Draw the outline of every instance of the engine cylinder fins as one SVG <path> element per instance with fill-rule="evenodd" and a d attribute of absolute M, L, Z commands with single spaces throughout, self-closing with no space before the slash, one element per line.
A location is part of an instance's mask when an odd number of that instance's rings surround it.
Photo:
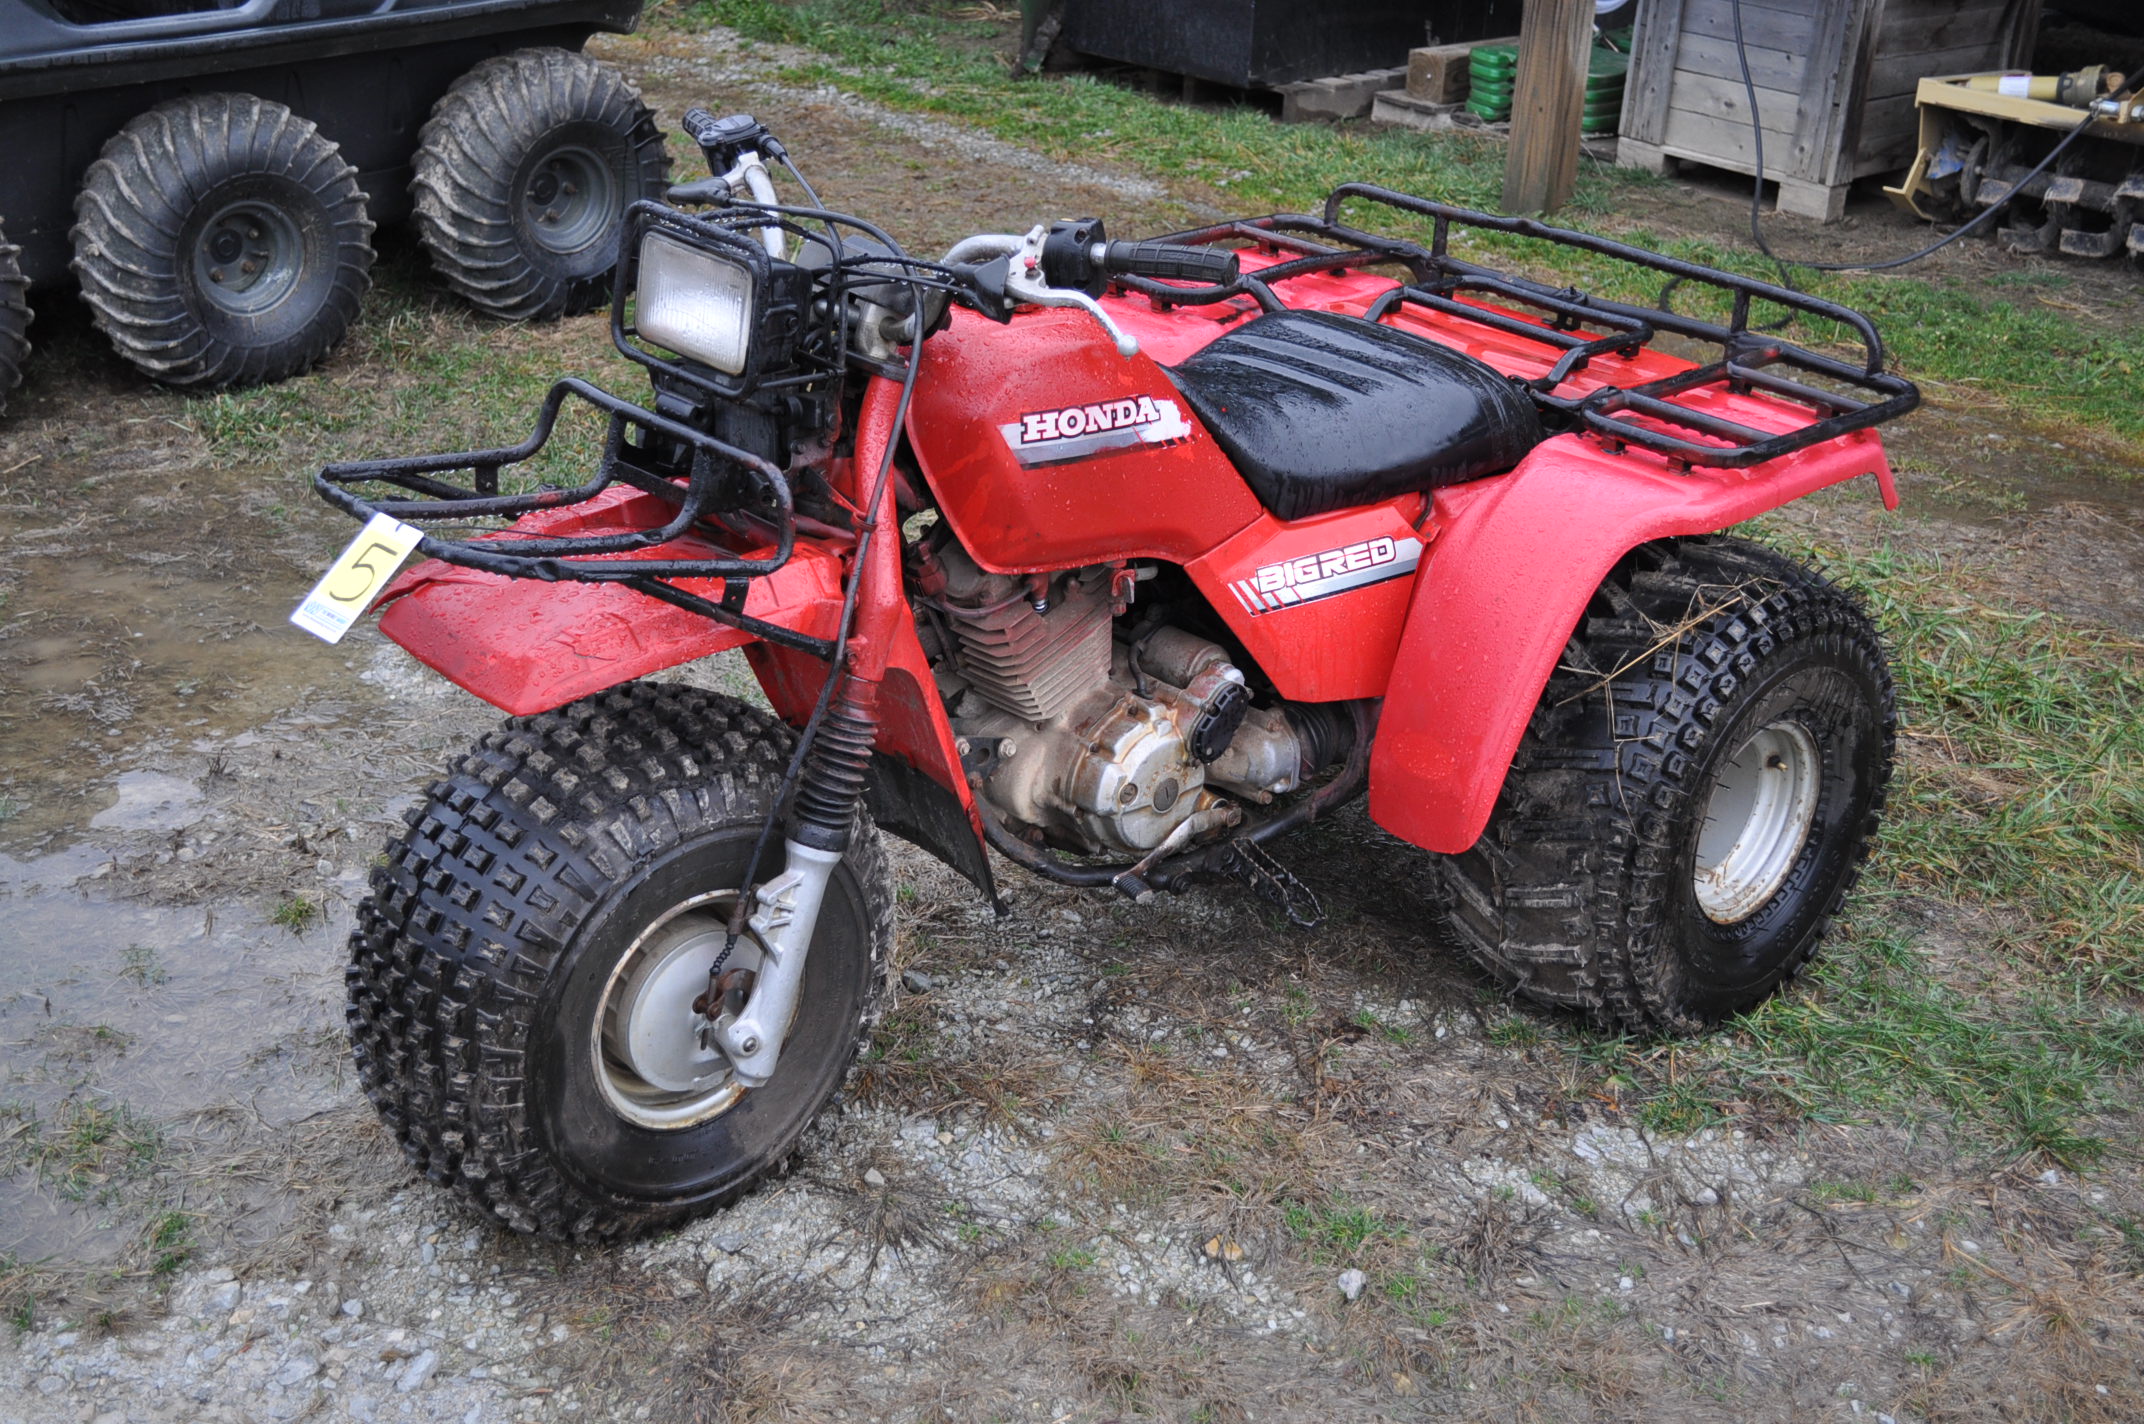
<path fill-rule="evenodd" d="M 956 657 L 959 669 L 976 695 L 991 706 L 1034 724 L 1056 719 L 1109 678 L 1112 645 L 1107 569 L 1085 570 L 1059 575 L 1047 597 L 1032 597 L 1023 581 L 981 571 L 957 543 L 948 542 L 936 551 L 947 576 L 945 611 L 958 644 Z"/>

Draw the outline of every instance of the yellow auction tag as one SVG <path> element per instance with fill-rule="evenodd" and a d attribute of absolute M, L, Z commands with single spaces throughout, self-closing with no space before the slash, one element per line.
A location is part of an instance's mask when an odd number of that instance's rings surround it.
<path fill-rule="evenodd" d="M 291 615 L 292 623 L 332 644 L 337 643 L 360 617 L 422 540 L 422 530 L 381 513 L 374 514 Z"/>

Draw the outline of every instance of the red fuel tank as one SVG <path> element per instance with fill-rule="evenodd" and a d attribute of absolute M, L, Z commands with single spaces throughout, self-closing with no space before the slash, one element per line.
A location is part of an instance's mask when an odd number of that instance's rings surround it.
<path fill-rule="evenodd" d="M 1022 314 L 1009 327 L 957 308 L 950 327 L 925 342 L 922 373 L 907 421 L 911 443 L 939 507 L 977 563 L 996 573 L 1027 573 L 1135 557 L 1189 563 L 1260 518 L 1263 510 L 1227 457 L 1195 419 L 1160 367 L 1145 355 L 1123 358 L 1090 316 L 1072 308 Z"/>

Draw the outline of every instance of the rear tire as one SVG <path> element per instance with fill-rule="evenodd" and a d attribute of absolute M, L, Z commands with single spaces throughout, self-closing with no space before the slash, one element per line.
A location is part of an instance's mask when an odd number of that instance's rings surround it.
<path fill-rule="evenodd" d="M 4 232 L 0 232 L 0 412 L 4 412 L 7 393 L 19 386 L 30 349 L 28 329 L 33 318 L 27 299 L 28 286 L 19 266 L 20 249 L 5 240 Z"/>
<path fill-rule="evenodd" d="M 665 193 L 670 163 L 652 112 L 618 70 L 582 55 L 555 48 L 535 48 L 483 61 L 454 83 L 423 128 L 413 187 L 419 234 L 441 279 L 473 305 L 503 320 L 531 320 L 583 313 L 609 300 L 626 206 Z"/>
<path fill-rule="evenodd" d="M 681 687 L 632 684 L 489 733 L 436 784 L 387 851 L 353 930 L 347 1017 L 361 1085 L 417 1169 L 505 1226 L 562 1240 L 611 1240 L 728 1203 L 779 1166 L 842 1084 L 881 1008 L 892 937 L 892 884 L 882 845 L 864 816 L 833 880 L 806 966 L 803 997 L 771 1083 L 737 1091 L 718 1055 L 699 1063 L 689 1032 L 693 994 L 705 988 L 722 917 L 780 783 L 793 738 L 779 721 L 741 702 Z M 641 1062 L 636 1032 L 659 1040 Z"/>
<path fill-rule="evenodd" d="M 315 126 L 279 104 L 237 93 L 170 100 L 122 127 L 89 169 L 76 203 L 73 267 L 97 324 L 123 358 L 156 381 L 184 388 L 218 388 L 283 380 L 309 369 L 344 337 L 370 284 L 372 224 L 354 170 Z"/>
<path fill-rule="evenodd" d="M 1560 661 L 1526 732 L 1484 835 L 1468 852 L 1435 860 L 1448 935 L 1471 957 L 1528 998 L 1584 1010 L 1607 1028 L 1632 1033 L 1693 1032 L 1760 1003 L 1807 961 L 1863 867 L 1885 802 L 1896 728 L 1893 689 L 1880 639 L 1865 611 L 1843 591 L 1782 555 L 1738 539 L 1710 537 L 1642 545 L 1607 577 Z"/>

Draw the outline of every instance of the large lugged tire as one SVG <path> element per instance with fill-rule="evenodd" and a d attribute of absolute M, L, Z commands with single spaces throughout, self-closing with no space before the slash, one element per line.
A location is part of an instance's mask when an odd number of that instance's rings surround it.
<path fill-rule="evenodd" d="M 1893 688 L 1880 638 L 1864 610 L 1844 592 L 1782 555 L 1737 539 L 1710 537 L 1647 544 L 1625 559 L 1602 585 L 1538 704 L 1484 835 L 1469 852 L 1436 860 L 1448 935 L 1472 957 L 1529 998 L 1585 1010 L 1606 1027 L 1631 1033 L 1692 1032 L 1757 1004 L 1805 963 L 1861 871 L 1885 802 L 1896 728 Z"/>
<path fill-rule="evenodd" d="M 19 265 L 20 249 L 5 240 L 4 233 L 0 233 L 0 411 L 4 411 L 6 395 L 20 384 L 22 371 L 30 350 L 28 331 L 32 316 L 27 300 L 27 284 Z"/>
<path fill-rule="evenodd" d="M 487 60 L 460 77 L 438 103 L 422 131 L 413 189 L 419 233 L 438 273 L 455 291 L 484 312 L 512 321 L 582 313 L 608 300 L 626 206 L 664 193 L 670 164 L 653 114 L 630 83 L 611 66 L 559 48 L 534 48 Z"/>
<path fill-rule="evenodd" d="M 632 684 L 543 715 L 511 721 L 459 759 L 389 847 L 358 916 L 347 977 L 349 1027 L 361 1084 L 416 1168 L 506 1225 L 558 1239 L 607 1241 L 727 1203 L 785 1161 L 806 1127 L 840 1088 L 881 1006 L 893 930 L 891 875 L 875 830 L 863 819 L 831 888 L 811 947 L 799 1009 L 772 1082 L 740 1092 L 721 1063 L 713 1078 L 666 1090 L 633 1072 L 627 1031 L 689 1029 L 729 904 L 783 771 L 792 737 L 774 718 L 734 700 L 680 687 Z"/>
<path fill-rule="evenodd" d="M 242 94 L 210 94 L 174 100 L 151 109 L 122 128 L 90 167 L 76 202 L 73 267 L 97 324 L 121 356 L 154 380 L 185 388 L 218 388 L 282 380 L 308 369 L 338 343 L 354 320 L 370 282 L 372 225 L 354 170 L 315 126 L 279 104 Z"/>

